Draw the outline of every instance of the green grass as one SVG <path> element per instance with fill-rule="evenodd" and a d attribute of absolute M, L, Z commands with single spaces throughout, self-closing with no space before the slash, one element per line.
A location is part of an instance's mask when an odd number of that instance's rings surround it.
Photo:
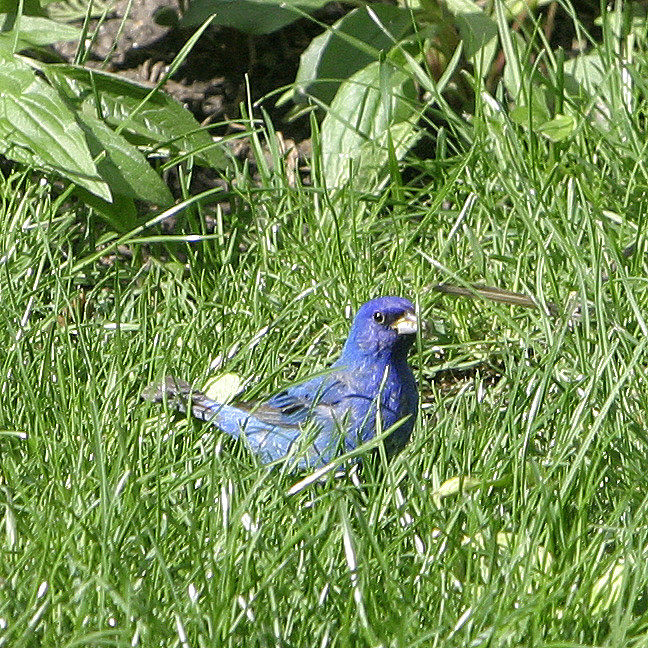
<path fill-rule="evenodd" d="M 614 119 L 607 128 L 589 122 L 583 109 L 575 136 L 557 145 L 512 124 L 505 115 L 480 100 L 470 123 L 453 117 L 433 160 L 411 160 L 419 176 L 407 186 L 394 182 L 378 195 L 327 194 L 316 175 L 313 187 L 291 186 L 277 154 L 256 185 L 242 169 L 233 189 L 231 215 L 215 210 L 215 235 L 204 235 L 202 206 L 189 207 L 182 230 L 198 237 L 162 244 L 154 227 L 125 237 L 133 256 L 94 257 L 105 230 L 82 209 L 54 199 L 51 187 L 14 172 L 2 178 L 0 237 L 0 372 L 0 646 L 31 646 L 644 646 L 648 629 L 648 464 L 645 314 L 648 310 L 645 222 L 647 178 L 644 159 L 644 97 L 637 81 L 634 112 L 625 112 L 620 93 L 605 97 Z M 368 297 L 391 292 L 412 298 L 435 331 L 420 339 L 411 358 L 425 401 L 410 445 L 388 467 L 367 464 L 359 477 L 330 478 L 289 497 L 288 490 L 304 476 L 261 466 L 245 450 L 204 426 L 138 398 L 143 385 L 167 372 L 201 383 L 222 372 L 234 372 L 247 380 L 246 397 L 255 398 L 326 367 L 342 347 L 353 310 Z M 440 281 L 477 281 L 530 293 L 561 306 L 561 315 L 437 295 L 431 288 Z M 434 380 L 450 367 L 470 370 L 451 390 Z M 466 479 L 466 491 L 443 496 L 440 485 L 452 478 Z M 632 242 L 638 251 L 626 260 L 620 250 Z"/>

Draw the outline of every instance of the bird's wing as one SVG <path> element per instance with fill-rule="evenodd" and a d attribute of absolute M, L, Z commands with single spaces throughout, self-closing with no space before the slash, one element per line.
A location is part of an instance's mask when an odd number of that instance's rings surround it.
<path fill-rule="evenodd" d="M 218 403 L 199 391 L 194 391 L 188 383 L 170 377 L 145 389 L 144 397 L 150 400 L 161 401 L 165 396 L 183 411 L 189 407 L 196 418 L 210 422 L 227 434 L 235 438 L 244 435 L 252 451 L 257 453 L 264 462 L 273 461 L 287 455 L 296 442 L 304 443 L 305 456 L 299 461 L 302 467 L 324 464 L 338 451 L 342 437 L 344 397 L 349 391 L 343 376 L 333 377 L 327 376 L 325 381 L 318 378 L 280 392 L 265 402 L 234 403 L 230 405 Z"/>
<path fill-rule="evenodd" d="M 289 388 L 276 394 L 266 401 L 260 402 L 237 403 L 236 406 L 248 412 L 256 418 L 267 424 L 288 427 L 297 427 L 309 421 L 320 424 L 326 424 L 333 419 L 334 412 L 345 396 L 349 395 L 349 387 L 342 375 L 333 375 L 315 379 Z"/>
<path fill-rule="evenodd" d="M 285 427 L 287 428 L 292 427 L 296 428 L 307 419 L 310 412 L 310 408 L 308 404 L 289 397 L 283 398 L 283 393 L 277 395 L 268 401 L 262 402 L 253 402 L 237 403 L 236 407 L 247 412 L 252 416 L 267 425 Z"/>
<path fill-rule="evenodd" d="M 318 408 L 318 403 L 312 399 L 302 397 L 292 394 L 286 390 L 275 395 L 267 401 L 261 402 L 238 403 L 237 407 L 246 411 L 259 420 L 267 424 L 284 427 L 297 427 L 309 420 Z"/>

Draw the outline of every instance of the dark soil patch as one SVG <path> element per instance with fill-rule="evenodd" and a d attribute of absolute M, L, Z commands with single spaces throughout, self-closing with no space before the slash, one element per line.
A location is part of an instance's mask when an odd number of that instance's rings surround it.
<path fill-rule="evenodd" d="M 291 122 L 283 121 L 289 106 L 278 109 L 275 105 L 281 89 L 295 80 L 301 54 L 316 35 L 322 31 L 320 26 L 303 18 L 272 34 L 252 37 L 230 28 L 214 27 L 206 31 L 177 72 L 165 84 L 165 90 L 188 108 L 201 123 L 221 124 L 239 118 L 239 104 L 248 100 L 248 91 L 252 102 L 263 100 L 263 106 L 287 137 L 300 140 L 308 137 L 308 122 L 304 119 Z M 133 3 L 128 18 L 123 19 L 129 2 L 121 0 L 101 26 L 87 63 L 91 65 L 105 65 L 108 60 L 108 70 L 141 82 L 154 84 L 159 80 L 193 32 L 175 27 L 157 25 L 155 18 L 163 9 L 179 13 L 178 1 L 174 0 L 139 0 Z M 318 15 L 318 19 L 331 24 L 345 12 L 339 3 L 332 3 Z M 75 45 L 68 44 L 56 48 L 69 61 L 74 56 Z"/>
<path fill-rule="evenodd" d="M 288 123 L 284 118 L 289 106 L 279 109 L 274 105 L 282 89 L 294 81 L 301 55 L 311 41 L 323 28 L 308 19 L 301 19 L 272 34 L 260 36 L 249 36 L 230 28 L 212 27 L 205 32 L 181 67 L 165 85 L 165 90 L 187 106 L 200 122 L 218 124 L 237 119 L 241 102 L 246 101 L 248 88 L 252 102 L 265 98 L 263 105 L 285 136 L 298 141 L 308 137 L 308 122 L 304 119 Z M 165 11 L 179 16 L 179 0 L 138 0 L 132 3 L 129 15 L 124 19 L 128 4 L 127 0 L 121 0 L 100 27 L 87 64 L 102 65 L 108 60 L 108 69 L 141 82 L 156 83 L 191 35 L 193 31 L 160 25 L 155 20 Z M 552 47 L 561 46 L 569 53 L 577 51 L 584 44 L 575 42 L 573 24 L 555 1 L 543 9 L 543 21 Z M 332 2 L 315 15 L 320 22 L 332 24 L 348 10 L 342 3 Z M 591 29 L 599 8 L 584 0 L 575 3 L 579 9 L 579 18 Z M 56 48 L 68 61 L 74 57 L 75 44 L 64 44 Z"/>
<path fill-rule="evenodd" d="M 285 118 L 291 104 L 277 108 L 276 101 L 286 87 L 294 81 L 299 65 L 301 55 L 322 27 L 314 21 L 301 19 L 272 34 L 260 36 L 249 36 L 230 28 L 214 27 L 207 29 L 176 73 L 165 82 L 164 89 L 188 108 L 201 123 L 213 125 L 213 134 L 220 135 L 236 132 L 241 104 L 249 101 L 262 103 L 285 142 L 285 152 L 293 149 L 294 165 L 303 168 L 310 154 L 309 123 L 305 117 L 291 122 Z M 125 16 L 129 4 L 127 0 L 120 0 L 113 11 L 101 25 L 86 62 L 89 66 L 99 66 L 140 82 L 154 84 L 168 72 L 169 66 L 194 31 L 158 24 L 160 15 L 180 16 L 179 0 L 138 0 L 132 2 L 129 14 Z M 562 46 L 570 56 L 585 45 L 574 41 L 573 23 L 554 1 L 542 10 L 546 35 L 553 47 Z M 333 24 L 350 8 L 338 2 L 332 2 L 315 15 L 320 23 Z M 223 182 L 214 170 L 204 169 L 194 175 L 192 190 L 196 192 Z M 238 139 L 232 144 L 234 156 L 249 162 L 253 171 L 255 163 L 245 139 Z M 595 12 L 588 1 L 580 0 L 584 10 L 580 17 L 588 27 L 593 27 Z M 76 44 L 61 44 L 55 49 L 67 60 L 73 60 Z M 434 154 L 434 146 L 417 151 L 424 158 Z M 505 62 L 501 55 L 494 65 L 495 75 Z M 512 27 L 520 30 L 524 15 Z M 176 183 L 171 173 L 168 181 L 173 190 Z M 470 109 L 466 106 L 458 106 L 457 111 Z"/>

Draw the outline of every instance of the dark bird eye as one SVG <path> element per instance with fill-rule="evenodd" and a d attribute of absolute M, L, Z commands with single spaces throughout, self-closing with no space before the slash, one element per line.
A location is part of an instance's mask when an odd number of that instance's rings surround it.
<path fill-rule="evenodd" d="M 379 324 L 383 324 L 385 320 L 385 318 L 384 314 L 378 311 L 373 313 L 373 320 Z"/>

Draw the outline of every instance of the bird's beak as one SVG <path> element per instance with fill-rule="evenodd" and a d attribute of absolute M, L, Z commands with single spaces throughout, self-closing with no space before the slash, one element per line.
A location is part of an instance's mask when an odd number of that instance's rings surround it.
<path fill-rule="evenodd" d="M 411 335 L 416 334 L 418 327 L 418 319 L 415 313 L 411 311 L 407 311 L 398 319 L 391 323 L 391 328 L 395 330 L 400 335 Z"/>

